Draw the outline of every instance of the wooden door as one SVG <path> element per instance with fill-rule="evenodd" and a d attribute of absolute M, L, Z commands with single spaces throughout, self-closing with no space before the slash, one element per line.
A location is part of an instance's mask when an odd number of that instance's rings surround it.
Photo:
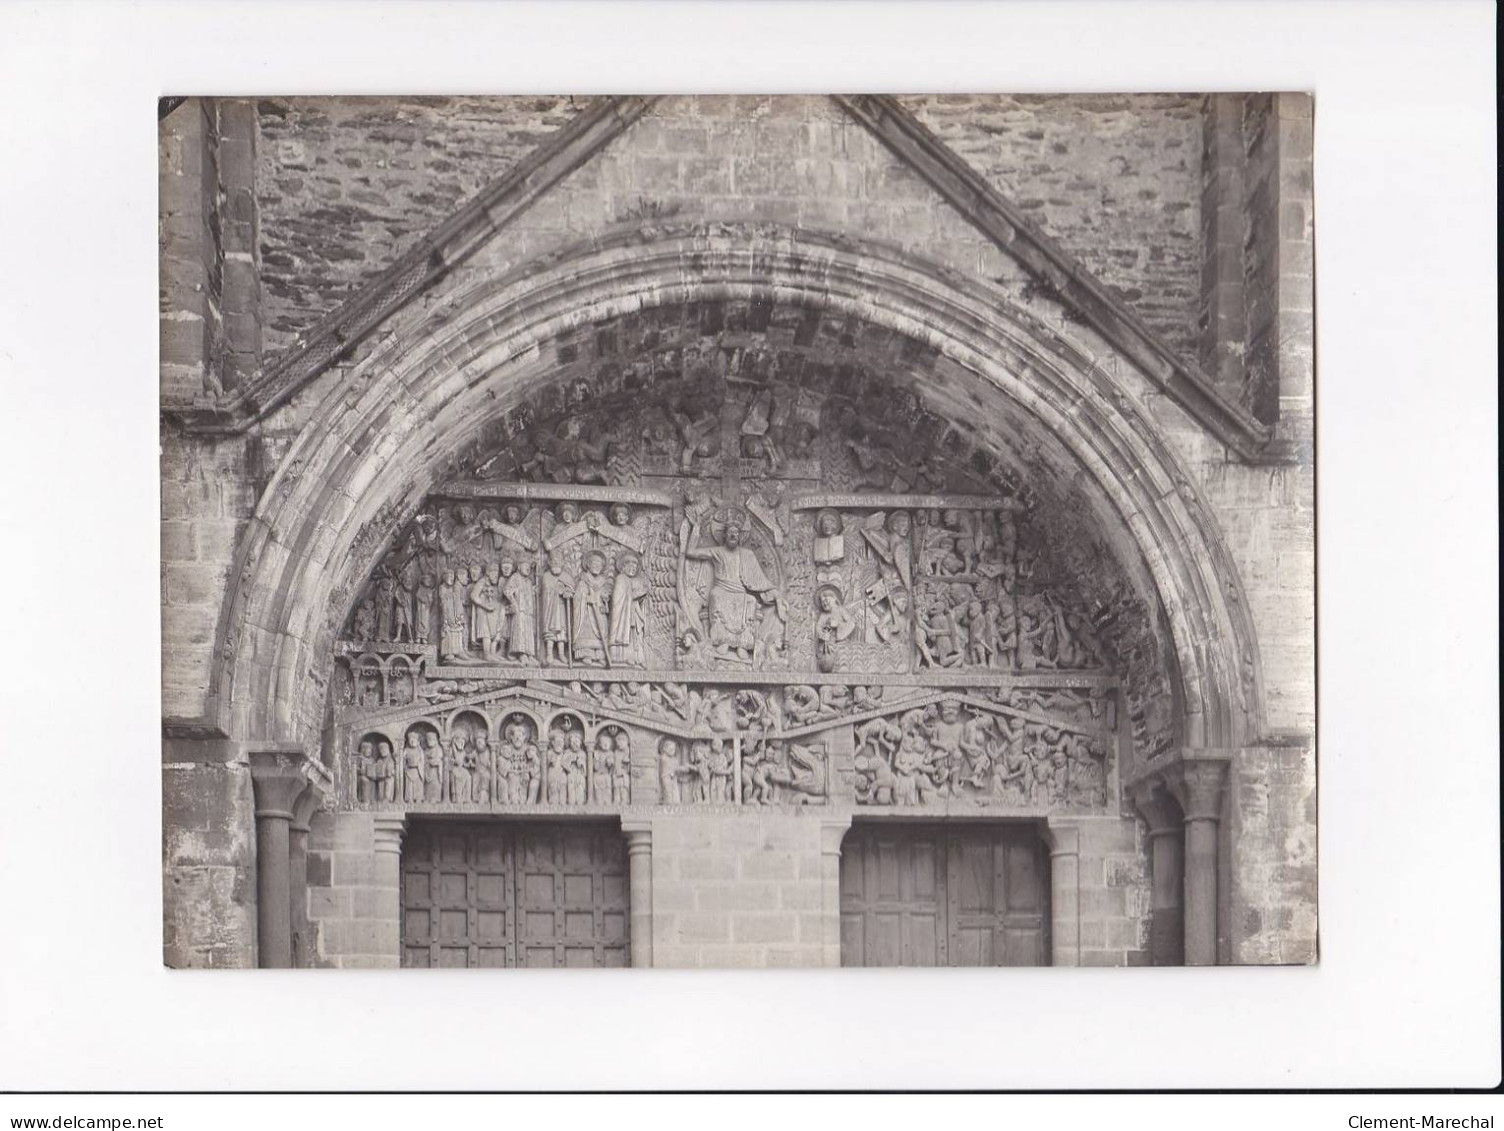
<path fill-rule="evenodd" d="M 624 966 L 628 955 L 628 889 L 624 843 L 618 830 L 597 824 L 473 824 L 431 821 L 414 823 L 404 842 L 402 886 L 402 964 L 412 967 Z"/>
<path fill-rule="evenodd" d="M 625 849 L 621 834 L 606 832 L 592 826 L 544 826 L 519 837 L 517 888 L 519 935 L 518 965 L 530 967 L 619 967 L 627 965 L 628 929 L 628 890 Z"/>
<path fill-rule="evenodd" d="M 852 966 L 971 966 L 1038 965 L 1047 963 L 1047 859 L 1040 839 L 1030 828 L 1017 826 L 956 826 L 875 823 L 855 826 L 843 841 L 841 865 L 841 918 L 842 964 Z"/>

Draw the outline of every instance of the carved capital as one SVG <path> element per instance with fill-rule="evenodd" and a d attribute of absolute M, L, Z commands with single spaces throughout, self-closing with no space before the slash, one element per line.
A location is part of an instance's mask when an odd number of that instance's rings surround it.
<path fill-rule="evenodd" d="M 1162 780 L 1151 780 L 1140 783 L 1133 791 L 1133 799 L 1138 812 L 1147 821 L 1150 839 L 1170 835 L 1180 835 L 1183 830 L 1184 816 L 1169 786 Z"/>
<path fill-rule="evenodd" d="M 303 793 L 310 789 L 311 783 L 306 767 L 308 760 L 305 754 L 277 751 L 252 752 L 249 757 L 256 817 L 293 821 L 295 807 Z"/>
<path fill-rule="evenodd" d="M 1167 782 L 1182 810 L 1186 821 L 1219 821 L 1221 813 L 1222 794 L 1227 779 L 1231 756 L 1229 751 L 1187 751 L 1167 772 Z"/>
<path fill-rule="evenodd" d="M 406 824 L 406 817 L 398 815 L 378 815 L 373 818 L 375 848 L 376 852 L 400 855 Z"/>
<path fill-rule="evenodd" d="M 628 858 L 645 854 L 650 855 L 652 850 L 652 826 L 650 821 L 623 821 L 621 827 L 627 843 Z"/>
<path fill-rule="evenodd" d="M 842 818 L 833 818 L 822 820 L 821 825 L 821 851 L 824 856 L 839 856 L 844 836 L 851 826 L 851 818 L 847 816 Z"/>
<path fill-rule="evenodd" d="M 292 822 L 291 831 L 295 833 L 309 833 L 312 815 L 318 810 L 322 797 L 321 793 L 315 785 L 310 782 L 294 803 L 292 810 Z"/>
<path fill-rule="evenodd" d="M 1080 833 L 1079 825 L 1067 818 L 1058 818 L 1052 817 L 1047 820 L 1043 835 L 1049 847 L 1052 860 L 1061 857 L 1079 857 Z"/>

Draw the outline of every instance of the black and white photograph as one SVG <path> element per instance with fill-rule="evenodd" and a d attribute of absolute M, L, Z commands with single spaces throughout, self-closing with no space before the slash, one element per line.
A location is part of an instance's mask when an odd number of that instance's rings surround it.
<path fill-rule="evenodd" d="M 1314 697 L 1313 208 L 1311 96 L 1278 94 L 410 98 L 184 98 L 160 108 L 165 962 L 184 967 L 744 967 L 1302 964 L 1318 957 Z"/>
<path fill-rule="evenodd" d="M 11 629 L 0 687 L 0 1125 L 56 1131 L 643 1122 L 670 1127 L 950 1123 L 1448 1131 L 1492 1127 L 1504 1078 L 1499 755 L 1496 12 L 1480 0 L 1064 0 L 564 0 L 0 1 L 0 578 Z"/>

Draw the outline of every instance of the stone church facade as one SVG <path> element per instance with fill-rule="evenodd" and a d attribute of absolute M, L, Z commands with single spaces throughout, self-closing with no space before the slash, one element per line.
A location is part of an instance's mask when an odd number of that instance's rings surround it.
<path fill-rule="evenodd" d="M 1311 101 L 1305 95 L 172 99 L 160 109 L 164 960 L 183 967 L 1110 965 L 1313 962 L 1316 956 Z"/>

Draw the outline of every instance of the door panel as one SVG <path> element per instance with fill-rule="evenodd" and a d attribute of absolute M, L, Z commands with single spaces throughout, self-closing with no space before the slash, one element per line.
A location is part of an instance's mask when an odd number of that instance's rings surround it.
<path fill-rule="evenodd" d="M 854 827 L 843 842 L 841 865 L 841 938 L 843 966 L 965 966 L 1038 965 L 1047 962 L 1046 858 L 1040 838 L 1027 826 L 941 826 L 873 823 Z"/>
<path fill-rule="evenodd" d="M 555 967 L 626 966 L 628 951 L 628 889 L 624 843 L 616 830 L 596 825 L 465 825 L 443 822 L 417 822 L 405 841 L 403 856 L 403 965 L 410 967 Z"/>

